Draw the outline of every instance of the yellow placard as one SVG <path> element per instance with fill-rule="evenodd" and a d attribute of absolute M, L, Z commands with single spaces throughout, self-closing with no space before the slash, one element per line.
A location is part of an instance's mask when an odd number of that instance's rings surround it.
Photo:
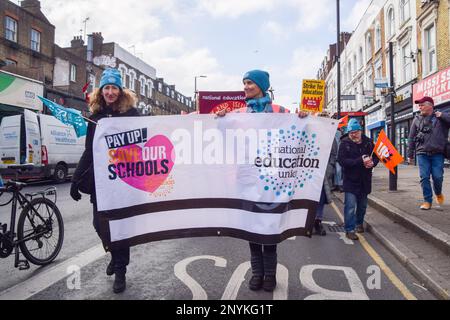
<path fill-rule="evenodd" d="M 302 94 L 300 108 L 302 111 L 315 112 L 322 112 L 323 108 L 325 91 L 325 80 L 303 80 L 302 87 Z"/>

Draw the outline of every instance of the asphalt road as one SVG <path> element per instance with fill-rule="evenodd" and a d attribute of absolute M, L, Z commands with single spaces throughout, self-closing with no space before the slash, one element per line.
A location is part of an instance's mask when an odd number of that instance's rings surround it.
<path fill-rule="evenodd" d="M 436 299 L 390 253 L 369 234 L 364 234 L 365 241 L 352 242 L 345 239 L 337 212 L 343 209 L 327 205 L 325 215 L 327 236 L 297 237 L 285 241 L 278 246 L 278 258 L 277 289 L 272 293 L 261 291 L 255 292 L 248 290 L 247 283 L 250 277 L 249 250 L 247 242 L 239 239 L 211 237 L 170 240 L 151 243 L 131 248 L 131 261 L 127 274 L 127 291 L 118 295 L 112 293 L 113 277 L 106 276 L 105 270 L 109 260 L 109 254 L 105 254 L 91 224 L 91 207 L 87 196 L 75 203 L 69 196 L 69 183 L 57 185 L 58 197 L 57 204 L 63 215 L 65 226 L 65 237 L 62 251 L 55 262 L 45 267 L 32 266 L 24 272 L 14 268 L 13 256 L 0 261 L 0 299 L 96 299 L 207 300 L 273 300 L 326 299 L 375 299 L 379 300 L 416 299 Z M 4 207 L 0 207 L 0 222 L 10 217 Z M 45 188 L 48 184 L 43 183 L 27 188 L 33 190 Z"/>

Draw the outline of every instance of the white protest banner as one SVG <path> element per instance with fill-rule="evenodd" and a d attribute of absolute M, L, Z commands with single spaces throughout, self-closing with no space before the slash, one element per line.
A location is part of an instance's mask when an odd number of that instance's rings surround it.
<path fill-rule="evenodd" d="M 94 164 L 96 192 L 101 232 L 109 241 L 111 246 L 133 245 L 165 239 L 206 236 L 229 236 L 265 244 L 277 243 L 296 235 L 310 236 L 331 148 L 338 122 L 336 120 L 310 116 L 304 119 L 292 114 L 229 114 L 222 118 L 217 118 L 213 115 L 198 115 L 118 118 L 106 118 L 99 121 L 94 140 Z"/>

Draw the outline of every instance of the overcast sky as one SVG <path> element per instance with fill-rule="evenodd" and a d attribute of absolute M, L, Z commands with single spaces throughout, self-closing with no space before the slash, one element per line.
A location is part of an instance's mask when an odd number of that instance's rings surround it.
<path fill-rule="evenodd" d="M 163 77 L 168 84 L 175 84 L 178 91 L 187 96 L 193 96 L 195 75 L 206 75 L 207 79 L 198 79 L 198 89 L 215 91 L 242 90 L 242 75 L 250 69 L 264 69 L 270 72 L 276 102 L 294 110 L 293 102 L 300 102 L 301 79 L 314 78 L 330 44 L 336 40 L 336 0 L 330 0 L 125 0 L 41 0 L 42 11 L 56 28 L 56 43 L 61 46 L 69 46 L 74 35 L 82 35 L 83 21 L 88 16 L 87 33 L 101 32 L 106 42 L 116 42 L 157 69 L 157 77 Z M 371 0 L 341 0 L 341 31 L 352 31 L 357 25 Z"/>

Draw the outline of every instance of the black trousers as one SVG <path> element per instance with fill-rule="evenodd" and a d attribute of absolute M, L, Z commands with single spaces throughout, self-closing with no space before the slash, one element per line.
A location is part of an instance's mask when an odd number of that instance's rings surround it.
<path fill-rule="evenodd" d="M 126 272 L 126 268 L 129 263 L 130 259 L 130 247 L 124 247 L 126 248 L 114 249 L 110 249 L 111 255 L 111 259 L 113 266 L 114 271 L 116 275 L 124 275 Z M 99 221 L 97 207 L 95 199 L 95 196 L 91 196 L 91 201 L 93 204 L 93 225 L 99 237 L 102 241 L 104 243 L 102 236 L 99 230 Z"/>
<path fill-rule="evenodd" d="M 272 276 L 276 275 L 277 259 L 277 245 L 263 245 L 255 243 L 249 242 L 251 256 L 251 260 L 252 274 L 256 276 Z"/>

